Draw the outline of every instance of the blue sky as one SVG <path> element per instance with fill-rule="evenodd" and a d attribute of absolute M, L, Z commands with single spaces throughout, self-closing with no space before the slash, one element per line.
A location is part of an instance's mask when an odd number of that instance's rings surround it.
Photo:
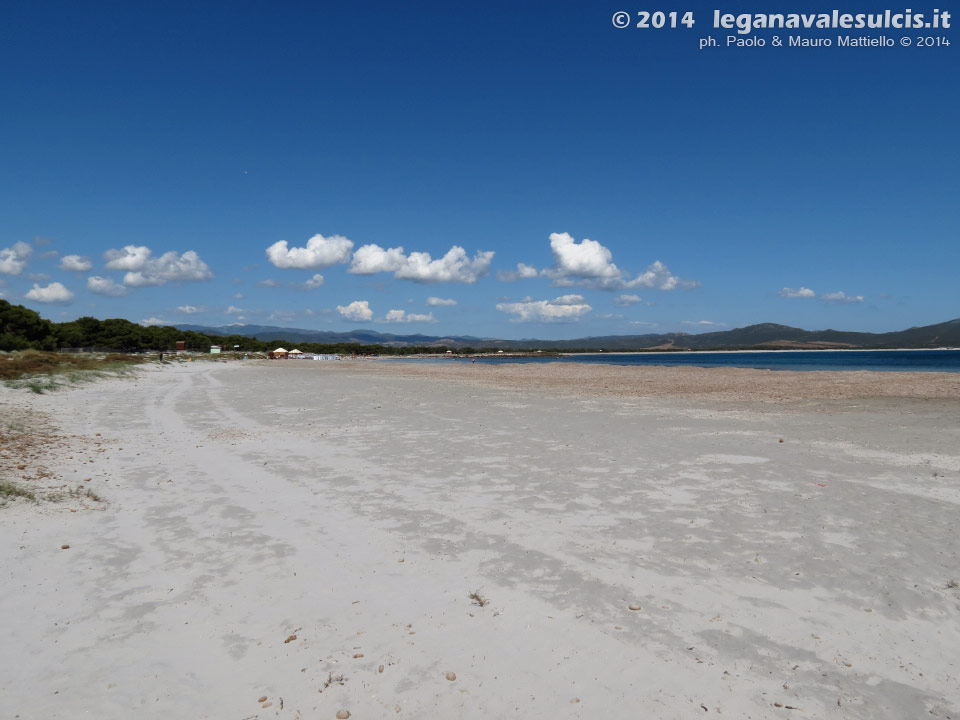
<path fill-rule="evenodd" d="M 364 326 L 384 332 L 554 338 L 673 331 L 699 332 L 773 321 L 802 327 L 885 331 L 960 317 L 957 47 L 770 48 L 773 31 L 758 31 L 767 48 L 725 48 L 726 31 L 712 28 L 713 7 L 732 13 L 789 11 L 773 0 L 765 5 L 687 3 L 697 19 L 695 29 L 616 29 L 610 19 L 622 2 L 211 3 L 25 2 L 8 6 L 0 31 L 0 294 L 58 321 L 88 315 L 154 322 L 224 325 L 240 322 L 343 331 Z M 872 36 L 935 35 L 954 40 L 950 29 L 933 32 L 869 31 Z M 805 38 L 868 33 L 807 30 Z M 840 7 L 853 13 L 887 9 L 858 3 Z M 699 38 L 711 35 L 722 47 L 698 49 Z M 835 8 L 804 2 L 802 12 Z"/>

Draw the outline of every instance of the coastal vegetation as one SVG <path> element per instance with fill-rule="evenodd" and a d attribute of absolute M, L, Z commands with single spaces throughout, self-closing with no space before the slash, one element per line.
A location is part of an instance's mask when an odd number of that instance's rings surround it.
<path fill-rule="evenodd" d="M 146 361 L 142 357 L 124 354 L 90 355 L 72 355 L 31 349 L 23 351 L 0 353 L 0 380 L 9 387 L 30 389 L 33 393 L 41 394 L 65 385 L 92 380 L 109 375 L 125 374 L 132 366 Z"/>
<path fill-rule="evenodd" d="M 261 340 L 241 335 L 221 335 L 184 330 L 171 326 L 145 326 L 122 319 L 99 319 L 91 317 L 82 317 L 69 322 L 59 323 L 48 320 L 28 308 L 0 300 L 0 352 L 31 350 L 52 352 L 63 349 L 103 349 L 133 353 L 148 351 L 173 351 L 180 341 L 187 350 L 206 352 L 214 345 L 242 352 L 265 352 L 285 343 L 296 346 L 305 352 L 350 355 L 407 355 L 445 353 L 448 347 L 444 345 L 414 345 L 398 346 L 349 342 L 326 343 L 277 340 Z M 0 361 L 0 379 L 22 375 L 26 372 L 48 373 L 91 362 L 83 359 L 66 360 L 59 352 L 53 356 L 35 353 L 9 356 Z M 105 357 L 102 362 L 120 361 L 128 362 L 130 358 L 119 358 L 116 354 Z M 485 352 L 480 349 L 460 348 L 456 352 L 465 353 Z M 497 348 L 488 348 L 486 352 L 496 352 Z M 25 364 L 30 366 L 29 370 L 21 369 Z"/>
<path fill-rule="evenodd" d="M 0 351 L 34 350 L 47 351 L 78 348 L 103 348 L 127 353 L 149 351 L 171 351 L 182 341 L 186 350 L 207 351 L 214 345 L 243 352 L 265 352 L 276 347 L 282 341 L 272 340 L 266 341 L 239 335 L 224 336 L 177 329 L 172 326 L 143 326 L 124 319 L 111 319 L 101 320 L 91 317 L 82 317 L 74 321 L 59 323 L 42 318 L 38 313 L 25 307 L 0 300 Z M 390 354 L 403 355 L 444 352 L 447 347 L 433 345 L 398 347 L 344 342 L 330 343 L 300 343 L 297 347 L 306 352 L 348 354 Z M 22 356 L 39 368 L 45 363 L 64 364 L 69 363 L 58 355 L 59 360 L 55 362 L 40 355 Z"/>
<path fill-rule="evenodd" d="M 35 501 L 36 497 L 34 493 L 13 483 L 6 481 L 0 481 L 0 507 L 9 500 L 21 498 L 26 500 Z"/>

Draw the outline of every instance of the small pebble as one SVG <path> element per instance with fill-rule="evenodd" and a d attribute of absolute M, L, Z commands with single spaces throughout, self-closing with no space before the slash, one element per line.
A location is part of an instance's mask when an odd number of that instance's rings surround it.
<path fill-rule="evenodd" d="M 351 715 L 350 711 L 345 709 L 341 709 L 336 713 L 336 717 L 339 720 L 344 720 L 349 719 Z"/>
<path fill-rule="evenodd" d="M 570 704 L 576 704 L 580 702 L 580 700 L 578 697 L 574 697 L 574 698 L 570 700 Z"/>
<path fill-rule="evenodd" d="M 383 673 L 384 671 L 384 665 L 380 664 L 378 668 L 378 673 Z"/>
<path fill-rule="evenodd" d="M 67 544 L 63 544 L 62 546 L 61 544 L 61 549 L 69 549 L 71 545 Z"/>
<path fill-rule="evenodd" d="M 266 708 L 271 707 L 273 703 L 271 702 L 263 702 L 261 706 L 262 708 Z"/>
<path fill-rule="evenodd" d="M 267 696 L 261 696 L 258 700 L 257 702 L 260 703 L 267 701 Z"/>
<path fill-rule="evenodd" d="M 289 636 L 284 640 L 284 643 L 289 643 L 297 639 L 297 635 L 293 634 Z"/>
<path fill-rule="evenodd" d="M 363 658 L 365 654 L 361 653 L 357 653 L 359 654 L 354 654 L 353 657 L 354 659 Z"/>
<path fill-rule="evenodd" d="M 457 676 L 454 672 L 448 672 L 445 674 L 445 678 L 449 681 L 455 681 Z"/>
<path fill-rule="evenodd" d="M 636 605 L 632 604 L 628 606 L 629 610 L 634 611 L 638 611 L 642 610 L 642 606 L 640 605 Z"/>

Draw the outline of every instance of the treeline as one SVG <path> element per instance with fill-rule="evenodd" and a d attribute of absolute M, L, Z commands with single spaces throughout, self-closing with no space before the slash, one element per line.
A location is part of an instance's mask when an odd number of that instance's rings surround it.
<path fill-rule="evenodd" d="M 266 352 L 282 345 L 290 349 L 296 348 L 308 353 L 354 355 L 407 355 L 431 353 L 445 353 L 448 348 L 441 346 L 398 347 L 352 343 L 337 343 L 329 344 L 279 340 L 263 341 L 239 335 L 220 336 L 181 330 L 170 326 L 142 326 L 124 319 L 99 320 L 92 317 L 83 317 L 70 322 L 58 323 L 42 318 L 38 313 L 25 307 L 0 300 L 0 351 L 34 349 L 52 351 L 64 348 L 98 347 L 131 352 L 174 350 L 178 341 L 183 341 L 187 350 L 208 351 L 212 345 L 220 345 L 226 350 L 238 349 L 243 352 Z M 459 352 L 478 352 L 471 349 L 459 349 Z"/>

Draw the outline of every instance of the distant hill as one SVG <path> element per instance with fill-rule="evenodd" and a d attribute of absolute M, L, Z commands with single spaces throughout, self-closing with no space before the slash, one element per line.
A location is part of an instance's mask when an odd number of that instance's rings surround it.
<path fill-rule="evenodd" d="M 509 340 L 463 336 L 400 335 L 360 329 L 348 332 L 338 332 L 256 325 L 235 325 L 216 327 L 177 324 L 177 329 L 222 336 L 236 335 L 264 340 L 296 342 L 380 344 L 401 347 L 407 346 L 488 347 L 507 349 L 528 348 L 552 349 L 621 350 L 666 349 L 685 350 L 759 348 L 780 349 L 905 348 L 960 347 L 960 318 L 938 324 L 885 333 L 852 332 L 831 330 L 810 331 L 772 323 L 758 324 L 736 329 L 697 334 L 674 333 L 585 337 L 567 340 L 545 340 L 533 339 Z"/>
<path fill-rule="evenodd" d="M 264 340 L 278 340 L 323 343 L 329 344 L 344 343 L 376 344 L 394 346 L 445 345 L 449 347 L 467 346 L 485 342 L 480 338 L 469 336 L 443 337 L 418 334 L 410 335 L 399 335 L 360 329 L 347 332 L 339 332 L 254 325 L 234 325 L 215 327 L 192 325 L 176 325 L 177 329 L 212 335 L 225 336 L 236 335 Z"/>

